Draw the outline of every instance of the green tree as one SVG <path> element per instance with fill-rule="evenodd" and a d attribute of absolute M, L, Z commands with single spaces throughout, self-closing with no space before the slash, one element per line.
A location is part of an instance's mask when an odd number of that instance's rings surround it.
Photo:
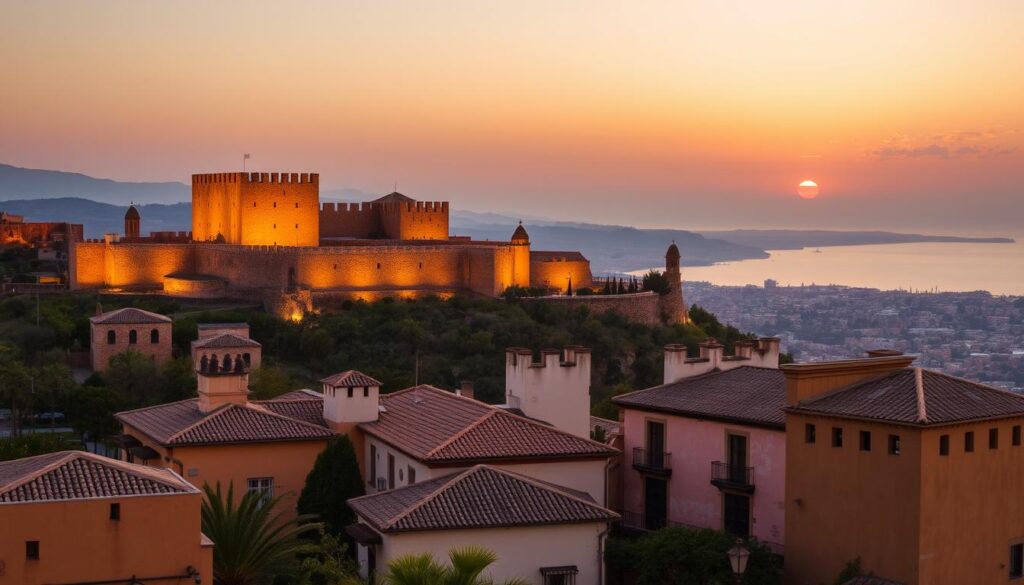
<path fill-rule="evenodd" d="M 669 293 L 671 288 L 670 282 L 664 272 L 652 269 L 643 275 L 641 286 L 644 291 L 650 291 L 658 293 L 660 295 L 665 295 Z"/>
<path fill-rule="evenodd" d="M 173 402 L 196 397 L 197 382 L 191 358 L 186 356 L 168 361 L 160 368 L 157 383 L 157 398 L 156 402 L 161 403 Z"/>
<path fill-rule="evenodd" d="M 302 556 L 295 576 L 289 581 L 289 585 L 334 585 L 355 584 L 362 585 L 362 581 L 357 578 L 358 568 L 349 551 L 348 544 L 339 536 L 331 535 L 321 530 L 317 535 L 318 544 L 316 552 Z"/>
<path fill-rule="evenodd" d="M 449 565 L 440 564 L 430 554 L 416 554 L 400 556 L 390 561 L 383 579 L 383 585 L 495 585 L 496 581 L 484 575 L 485 570 L 499 558 L 493 551 L 477 546 L 468 546 L 449 550 Z M 501 582 L 505 585 L 525 585 L 527 581 L 520 579 L 509 579 Z"/>
<path fill-rule="evenodd" d="M 637 585 L 713 585 L 732 582 L 733 576 L 726 552 L 735 545 L 735 537 L 726 533 L 707 529 L 699 530 L 684 528 L 664 528 L 644 536 L 637 540 L 618 538 L 610 539 L 606 550 L 606 559 L 610 574 L 631 574 L 635 576 Z M 781 582 L 781 569 L 779 560 L 768 548 L 753 540 L 744 544 L 751 552 L 743 581 L 744 585 L 776 585 Z"/>
<path fill-rule="evenodd" d="M 341 534 L 344 527 L 355 521 L 355 516 L 347 504 L 347 500 L 365 494 L 356 456 L 352 443 L 347 435 L 340 435 L 331 439 L 326 447 L 318 456 L 312 469 L 307 476 L 305 484 L 298 501 L 297 508 L 300 514 L 315 515 L 324 523 L 327 532 L 337 535 Z"/>
<path fill-rule="evenodd" d="M 247 492 L 236 505 L 233 485 L 229 484 L 227 495 L 223 494 L 219 482 L 215 488 L 204 485 L 205 499 L 202 506 L 202 530 L 214 543 L 214 580 L 217 585 L 262 585 L 270 582 L 278 575 L 296 575 L 298 554 L 316 554 L 318 547 L 299 537 L 306 533 L 322 529 L 322 525 L 303 515 L 286 520 L 284 511 L 278 511 L 281 496 L 266 499 L 258 492 Z"/>
<path fill-rule="evenodd" d="M 94 441 L 100 441 L 119 432 L 120 425 L 113 415 L 125 407 L 125 400 L 119 392 L 105 387 L 92 387 L 86 386 L 76 392 L 74 404 L 74 430 L 84 438 Z"/>
<path fill-rule="evenodd" d="M 158 398 L 154 382 L 157 377 L 157 367 L 152 359 L 135 350 L 128 350 L 111 356 L 108 367 L 103 375 L 107 387 L 119 391 L 131 407 L 155 404 Z"/>
<path fill-rule="evenodd" d="M 0 438 L 0 461 L 6 461 L 61 451 L 82 449 L 82 444 L 70 441 L 62 435 L 49 433 L 39 433 L 37 434 L 28 434 L 20 437 Z"/>
<path fill-rule="evenodd" d="M 70 369 L 63 363 L 51 363 L 46 365 L 36 367 L 31 370 L 31 375 L 33 379 L 32 388 L 37 398 L 48 412 L 57 412 L 59 404 L 64 404 L 71 392 L 77 388 L 77 384 L 72 377 Z M 51 428 L 55 425 L 55 418 L 51 416 L 49 420 Z"/>
<path fill-rule="evenodd" d="M 20 421 L 28 408 L 31 397 L 30 392 L 31 378 L 28 370 L 22 363 L 8 359 L 0 362 L 0 403 L 10 406 L 11 414 L 12 436 L 17 437 L 20 433 Z"/>
<path fill-rule="evenodd" d="M 293 390 L 301 385 L 295 380 L 283 369 L 277 366 L 264 363 L 258 368 L 253 370 L 250 374 L 249 388 L 251 393 L 251 398 L 255 400 L 263 400 L 270 399 Z"/>

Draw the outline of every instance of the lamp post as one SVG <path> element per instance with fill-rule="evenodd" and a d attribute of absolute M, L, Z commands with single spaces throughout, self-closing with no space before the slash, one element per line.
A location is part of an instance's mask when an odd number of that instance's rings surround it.
<path fill-rule="evenodd" d="M 738 585 L 742 582 L 742 577 L 746 570 L 750 554 L 749 550 L 744 547 L 742 539 L 737 538 L 735 546 L 730 549 L 727 554 L 733 574 Z"/>

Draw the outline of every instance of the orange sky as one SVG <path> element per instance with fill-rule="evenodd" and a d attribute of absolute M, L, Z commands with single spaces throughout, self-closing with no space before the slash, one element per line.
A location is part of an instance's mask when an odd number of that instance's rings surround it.
<path fill-rule="evenodd" d="M 1024 74 L 1024 3 L 1017 1 L 902 2 L 586 2 L 272 3 L 4 2 L 0 15 L 0 162 L 38 168 L 52 168 L 123 180 L 186 180 L 192 172 L 235 170 L 243 152 L 251 152 L 253 169 L 321 172 L 323 185 L 386 193 L 397 180 L 400 190 L 422 199 L 450 199 L 456 207 L 595 221 L 678 227 L 873 227 L 882 221 L 866 210 L 886 205 L 906 227 L 978 230 L 1019 226 L 1024 219 Z M 795 186 L 808 177 L 822 185 L 820 198 L 800 201 Z"/>

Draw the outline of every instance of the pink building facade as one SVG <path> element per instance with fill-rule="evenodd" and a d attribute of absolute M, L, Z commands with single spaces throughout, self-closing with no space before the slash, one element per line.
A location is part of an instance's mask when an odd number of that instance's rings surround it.
<path fill-rule="evenodd" d="M 778 369 L 759 362 L 756 366 L 738 365 L 727 370 L 717 369 L 618 397 L 614 401 L 620 407 L 625 464 L 623 468 L 623 524 L 646 531 L 674 525 L 727 531 L 740 537 L 754 537 L 781 555 L 785 536 L 785 419 L 782 410 L 785 398 L 785 378 Z"/>

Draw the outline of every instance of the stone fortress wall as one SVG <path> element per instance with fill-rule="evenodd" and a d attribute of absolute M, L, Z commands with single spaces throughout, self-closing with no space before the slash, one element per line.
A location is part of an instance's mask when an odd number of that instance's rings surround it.
<path fill-rule="evenodd" d="M 218 241 L 230 244 L 252 245 L 317 246 L 319 242 L 319 178 L 317 173 L 215 173 L 193 175 L 193 238 L 197 241 Z"/>
<path fill-rule="evenodd" d="M 378 201 L 359 203 L 323 203 L 319 215 L 320 238 L 379 238 L 397 240 L 434 240 L 445 241 L 449 239 L 449 202 L 434 202 L 414 201 L 394 193 Z"/>

